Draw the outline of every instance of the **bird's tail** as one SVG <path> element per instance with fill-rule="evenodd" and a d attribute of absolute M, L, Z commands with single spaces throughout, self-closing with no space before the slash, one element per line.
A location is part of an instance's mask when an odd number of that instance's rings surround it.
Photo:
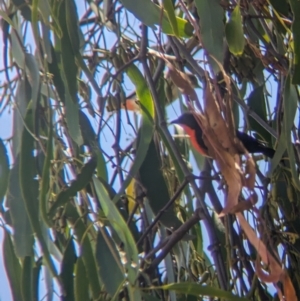
<path fill-rule="evenodd" d="M 275 150 L 265 145 L 255 138 L 245 133 L 237 131 L 237 136 L 241 141 L 244 145 L 246 149 L 247 149 L 249 153 L 262 153 L 266 156 L 272 159 L 275 153 Z"/>

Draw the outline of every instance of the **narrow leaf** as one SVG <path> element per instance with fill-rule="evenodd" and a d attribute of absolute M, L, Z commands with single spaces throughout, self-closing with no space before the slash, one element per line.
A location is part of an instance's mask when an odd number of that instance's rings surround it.
<path fill-rule="evenodd" d="M 223 53 L 224 23 L 223 22 L 224 12 L 220 4 L 221 1 L 217 0 L 195 0 L 195 2 L 200 19 L 200 28 L 201 32 L 202 42 L 207 52 L 215 59 L 220 63 L 222 63 L 224 54 Z M 213 63 L 215 71 L 219 70 L 218 64 Z"/>
<path fill-rule="evenodd" d="M 19 157 L 17 157 L 13 168 L 10 173 L 8 188 L 7 201 L 14 231 L 13 233 L 15 252 L 17 256 L 21 258 L 32 255 L 32 249 L 34 241 L 33 233 L 31 227 L 28 217 L 26 213 L 26 207 L 23 201 L 20 184 L 20 178 L 19 167 L 20 169 L 19 161 Z"/>
<path fill-rule="evenodd" d="M 21 279 L 21 268 L 18 257 L 16 256 L 14 248 L 12 242 L 12 240 L 8 232 L 5 229 L 4 234 L 4 239 L 2 244 L 3 256 L 3 260 L 5 268 L 13 298 L 13 300 L 22 300 L 21 293 L 21 289 L 20 285 Z"/>
<path fill-rule="evenodd" d="M 79 122 L 79 107 L 78 103 L 72 101 L 71 97 L 68 91 L 67 90 L 65 95 L 66 115 L 66 119 L 69 132 L 72 139 L 76 142 L 79 147 L 83 144 L 83 140 L 80 129 Z"/>
<path fill-rule="evenodd" d="M 142 123 L 138 135 L 138 144 L 136 153 L 136 157 L 131 167 L 127 177 L 124 182 L 120 190 L 120 193 L 115 196 L 113 202 L 116 203 L 124 192 L 127 187 L 139 169 L 147 153 L 147 150 L 151 141 L 153 133 L 154 107 L 152 97 L 145 80 L 138 68 L 134 65 L 130 65 L 126 71 L 128 76 L 135 86 L 137 95 L 140 101 L 141 108 L 142 112 Z"/>
<path fill-rule="evenodd" d="M 117 293 L 118 293 L 125 279 L 125 273 L 122 266 L 118 251 L 113 240 L 105 228 L 101 228 L 98 232 L 96 244 L 96 253 L 95 255 L 99 272 L 99 275 L 107 291 L 112 298 Z"/>
<path fill-rule="evenodd" d="M 32 233 L 35 233 L 36 237 L 40 244 L 40 246 L 45 262 L 49 268 L 51 272 L 53 277 L 57 277 L 57 273 L 51 257 L 46 243 L 41 230 L 41 226 L 39 218 L 38 199 L 38 185 L 36 180 L 34 179 L 37 173 L 34 167 L 35 165 L 33 154 L 34 146 L 34 140 L 32 136 L 33 124 L 33 114 L 31 108 L 29 107 L 26 114 L 25 119 L 26 129 L 25 126 L 22 135 L 22 141 L 20 155 L 20 167 L 19 172 L 21 192 L 22 194 L 22 199 L 25 205 L 26 210 L 32 230 Z"/>
<path fill-rule="evenodd" d="M 290 164 L 292 174 L 293 178 L 292 179 L 295 186 L 300 190 L 300 183 L 296 167 L 296 163 L 294 149 L 291 139 L 291 130 L 293 126 L 297 108 L 297 96 L 296 87 L 292 85 L 290 76 L 287 76 L 284 92 L 284 121 L 284 125 L 283 130 L 285 133 L 286 143 Z"/>
<path fill-rule="evenodd" d="M 65 1 L 62 3 L 60 3 L 59 10 L 59 20 L 63 35 L 60 42 L 61 54 L 61 68 L 62 66 L 61 78 L 63 79 L 65 88 L 65 93 L 63 98 L 66 105 L 66 118 L 69 131 L 72 138 L 79 146 L 82 145 L 83 141 L 80 130 L 79 123 L 79 110 L 77 92 L 77 77 L 78 69 L 75 61 L 75 57 L 76 53 L 73 49 L 72 42 L 69 37 L 68 24 L 67 20 L 69 20 L 67 15 L 70 13 L 66 11 L 66 6 Z M 69 23 L 69 27 L 71 26 Z"/>
<path fill-rule="evenodd" d="M 40 87 L 40 78 L 39 67 L 35 58 L 32 54 L 26 53 L 25 54 L 25 61 L 27 69 L 28 72 L 27 72 L 30 84 L 32 88 L 31 98 L 33 103 L 33 110 L 35 111 L 36 108 L 39 95 Z"/>
<path fill-rule="evenodd" d="M 242 18 L 240 9 L 239 4 L 237 4 L 232 13 L 229 21 L 226 25 L 225 29 L 226 37 L 230 52 L 237 56 L 242 54 L 244 50 L 245 42 L 244 34 L 243 29 Z"/>
<path fill-rule="evenodd" d="M 146 155 L 145 159 L 140 168 L 139 172 L 142 185 L 146 191 L 146 194 L 152 209 L 155 214 L 158 214 L 162 208 L 170 201 L 170 197 L 167 185 L 162 172 L 162 166 L 159 155 L 153 139 L 152 139 Z M 167 227 L 171 227 L 175 228 L 179 227 L 181 223 L 176 216 L 173 206 L 166 210 L 165 210 L 161 218 L 161 222 Z"/>
<path fill-rule="evenodd" d="M 84 264 L 82 257 L 78 257 L 75 267 L 75 277 L 74 290 L 75 299 L 76 301 L 89 300 L 89 284 Z"/>
<path fill-rule="evenodd" d="M 60 3 L 59 12 L 59 20 L 63 35 L 60 42 L 61 52 L 61 60 L 63 72 L 63 77 L 65 82 L 71 98 L 74 103 L 77 99 L 77 77 L 78 69 L 75 62 L 75 56 L 69 36 L 67 22 L 66 23 L 67 15 L 66 8 L 64 4 L 65 0 L 64 2 Z"/>
<path fill-rule="evenodd" d="M 2 139 L 0 139 L 0 203 L 2 206 L 2 202 L 4 197 L 5 196 L 8 185 L 9 171 L 9 162 L 6 148 L 4 144 Z"/>
<path fill-rule="evenodd" d="M 20 41 L 22 41 L 21 40 L 16 30 L 13 30 L 10 35 L 11 37 L 11 48 L 12 54 L 18 66 L 22 69 L 24 69 L 25 65 L 25 54 L 23 46 Z"/>
<path fill-rule="evenodd" d="M 62 261 L 61 266 L 61 273 L 60 275 L 65 289 L 64 296 L 64 301 L 73 301 L 74 299 L 74 278 L 73 274 L 74 266 L 76 260 L 76 256 L 75 251 L 73 240 L 74 239 L 70 238 L 67 244 Z"/>
<path fill-rule="evenodd" d="M 294 52 L 293 50 L 294 56 L 294 70 L 292 79 L 292 83 L 295 84 L 300 84 L 300 2 L 297 0 L 289 0 L 290 6 L 291 4 L 291 9 L 293 13 L 293 21 L 292 28 L 293 36 Z"/>
<path fill-rule="evenodd" d="M 32 257 L 30 256 L 26 256 L 23 260 L 23 264 L 21 278 L 22 278 L 21 282 L 22 300 L 25 301 L 32 301 L 33 299 L 33 294 L 32 287 L 33 289 L 32 280 L 32 271 L 33 273 L 32 264 Z"/>
<path fill-rule="evenodd" d="M 132 285 L 134 284 L 138 275 L 138 270 L 139 264 L 138 253 L 135 242 L 131 233 L 125 221 L 113 202 L 110 199 L 105 189 L 102 184 L 98 179 L 94 177 L 93 180 L 95 187 L 96 192 L 98 197 L 104 214 L 119 237 L 124 244 L 125 253 L 131 257 L 127 259 L 127 263 L 128 262 L 126 266 L 128 270 L 128 276 L 129 280 Z M 135 269 L 132 264 L 136 265 Z"/>
<path fill-rule="evenodd" d="M 247 102 L 249 107 L 252 110 L 257 114 L 265 121 L 267 122 L 267 118 L 266 103 L 264 92 L 264 86 L 260 86 L 256 88 L 250 93 L 250 94 Z M 259 137 L 261 137 L 268 142 L 271 142 L 271 134 L 263 127 L 256 121 L 251 117 L 249 117 L 249 123 L 251 127 L 252 130 L 256 131 L 259 135 Z"/>
<path fill-rule="evenodd" d="M 174 33 L 178 38 L 179 36 L 178 27 L 173 4 L 171 0 L 163 0 L 163 5 L 165 10 L 166 10 L 168 18 Z"/>
<path fill-rule="evenodd" d="M 78 23 L 78 17 L 76 5 L 74 1 L 72 0 L 65 0 L 66 22 L 69 37 L 72 49 L 73 49 L 74 54 L 80 53 L 79 52 L 80 44 L 79 40 L 79 36 L 78 32 L 79 28 Z"/>
<path fill-rule="evenodd" d="M 168 290 L 173 290 L 179 293 L 187 294 L 191 295 L 200 296 L 198 295 L 213 297 L 224 298 L 229 301 L 248 301 L 249 299 L 241 297 L 236 296 L 229 292 L 219 289 L 215 287 L 207 286 L 202 286 L 196 283 L 185 282 L 183 283 L 178 283 L 168 284 L 160 287 L 161 289 Z"/>
<path fill-rule="evenodd" d="M 55 213 L 57 208 L 64 205 L 68 202 L 70 198 L 75 196 L 77 192 L 83 189 L 84 189 L 91 179 L 93 175 L 97 165 L 96 158 L 92 157 L 83 167 L 80 173 L 78 174 L 76 179 L 72 181 L 71 185 L 67 188 L 61 191 L 58 195 L 56 200 L 53 204 L 49 211 L 48 216 L 53 217 Z"/>
<path fill-rule="evenodd" d="M 52 116 L 51 114 L 50 117 L 49 128 L 46 155 L 43 168 L 42 177 L 40 183 L 39 204 L 41 216 L 44 222 L 49 226 L 51 226 L 51 223 L 48 217 L 47 213 L 48 209 L 47 210 L 48 202 L 47 195 L 49 190 L 50 184 L 51 164 L 51 162 L 53 155 L 52 145 L 53 143 L 52 139 L 53 137 Z"/>
<path fill-rule="evenodd" d="M 155 28 L 154 24 L 155 25 L 162 25 L 162 31 L 169 35 L 176 35 L 168 18 L 168 15 L 166 11 L 161 11 L 162 8 L 155 4 L 149 0 L 142 0 L 138 1 L 132 0 L 122 0 L 123 5 L 138 19 L 146 25 L 150 27 Z M 181 37 L 190 37 L 193 31 L 193 27 L 186 20 L 176 17 L 177 26 L 178 30 L 178 35 Z"/>
<path fill-rule="evenodd" d="M 66 207 L 65 211 L 69 221 L 74 230 L 74 232 L 80 244 L 81 256 L 82 257 L 86 272 L 86 274 L 93 299 L 97 299 L 101 292 L 101 288 L 99 279 L 98 275 L 96 262 L 92 247 L 90 237 L 89 239 L 88 231 L 87 227 L 78 213 L 76 209 L 73 205 L 69 203 Z"/>

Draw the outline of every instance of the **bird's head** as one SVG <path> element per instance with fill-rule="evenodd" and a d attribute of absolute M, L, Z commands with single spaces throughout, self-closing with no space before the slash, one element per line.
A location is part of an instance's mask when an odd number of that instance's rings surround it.
<path fill-rule="evenodd" d="M 187 127 L 193 130 L 197 129 L 199 126 L 193 114 L 189 112 L 187 112 L 183 114 L 178 118 L 172 121 L 171 124 L 176 124 L 180 125 L 185 128 L 186 127 Z"/>

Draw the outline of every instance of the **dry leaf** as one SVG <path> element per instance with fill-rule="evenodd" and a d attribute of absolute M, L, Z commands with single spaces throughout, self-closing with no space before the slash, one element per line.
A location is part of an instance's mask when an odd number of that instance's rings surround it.
<path fill-rule="evenodd" d="M 283 286 L 284 298 L 285 301 L 296 301 L 297 299 L 295 291 L 290 279 L 286 271 L 282 269 L 281 265 L 279 263 L 270 253 L 267 249 L 264 243 L 259 239 L 254 231 L 241 213 L 236 213 L 236 217 L 237 217 L 241 226 L 247 237 L 251 243 L 257 251 L 260 257 L 262 262 L 269 267 L 269 275 L 263 271 L 259 262 L 256 262 L 256 272 L 258 276 L 262 281 L 267 282 L 273 282 L 277 290 L 279 296 L 283 296 L 281 290 L 277 287 L 276 282 L 281 281 Z M 283 300 L 283 297 L 280 298 Z"/>
<path fill-rule="evenodd" d="M 216 101 L 216 99 L 212 91 L 212 88 L 209 82 L 208 82 L 205 89 L 204 94 L 204 99 L 205 113 L 211 127 L 215 133 L 219 142 L 221 143 L 221 145 L 231 153 L 235 153 L 236 152 L 232 150 L 233 140 L 234 135 L 232 132 L 232 139 L 230 136 L 227 125 L 221 114 L 219 106 Z"/>
<path fill-rule="evenodd" d="M 166 60 L 166 63 L 168 67 L 168 72 L 167 70 L 166 77 L 170 77 L 174 83 L 182 93 L 188 95 L 192 101 L 197 101 L 198 97 L 193 86 L 193 84 L 189 76 L 183 72 L 174 67 L 171 63 Z"/>
<path fill-rule="evenodd" d="M 251 190 L 255 189 L 254 188 L 255 183 L 256 169 L 254 161 L 252 157 L 247 152 L 246 155 L 246 160 L 245 177 L 245 181 L 244 186 L 245 186 Z"/>
<path fill-rule="evenodd" d="M 258 199 L 257 195 L 253 190 L 253 192 L 249 197 L 247 200 L 243 200 L 238 202 L 238 204 L 233 207 L 230 211 L 229 213 L 233 214 L 236 213 L 251 209 L 252 209 L 255 204 L 257 203 Z"/>
<path fill-rule="evenodd" d="M 296 301 L 297 299 L 297 298 L 293 285 L 289 276 L 287 272 L 288 271 L 283 271 L 285 272 L 281 275 L 281 279 L 280 280 L 283 285 L 283 289 L 285 298 L 287 301 Z"/>
<path fill-rule="evenodd" d="M 204 94 L 205 112 L 205 117 L 201 118 L 208 120 L 205 124 L 199 120 L 202 129 L 204 134 L 204 141 L 206 142 L 209 152 L 216 161 L 219 168 L 227 184 L 227 194 L 224 208 L 220 214 L 220 216 L 227 214 L 237 205 L 240 192 L 242 188 L 243 176 L 240 166 L 240 158 L 234 143 L 234 134 L 230 133 L 226 123 L 222 116 L 211 87 L 210 83 L 207 83 Z M 197 114 L 195 117 L 198 120 Z"/>

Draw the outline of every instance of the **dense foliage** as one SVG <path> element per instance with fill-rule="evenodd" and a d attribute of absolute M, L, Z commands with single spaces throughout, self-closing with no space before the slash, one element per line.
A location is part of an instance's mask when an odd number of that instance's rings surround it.
<path fill-rule="evenodd" d="M 300 235 L 299 127 L 296 120 L 299 97 L 300 71 L 300 4 L 299 0 L 227 0 L 164 0 L 160 1 L 142 0 L 58 0 L 5 0 L 0 3 L 3 48 L 0 78 L 1 112 L 1 127 L 6 129 L 0 140 L 0 211 L 4 238 L 2 252 L 13 300 L 201 300 L 208 297 L 226 300 L 295 300 L 300 298 Z M 204 158 L 192 148 L 179 129 L 166 123 L 187 110 L 199 113 L 198 118 L 211 158 Z M 276 149 L 274 157 L 268 161 L 259 153 L 251 157 L 234 137 L 234 128 L 250 133 Z"/>

